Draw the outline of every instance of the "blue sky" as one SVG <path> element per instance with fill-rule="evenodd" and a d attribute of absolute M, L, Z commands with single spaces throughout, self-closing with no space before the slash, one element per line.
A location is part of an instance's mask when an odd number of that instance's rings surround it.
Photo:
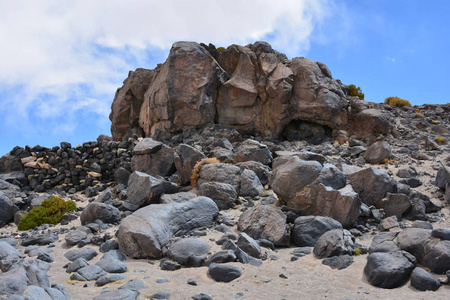
<path fill-rule="evenodd" d="M 0 109 L 0 155 L 7 153 L 15 146 L 38 145 L 52 147 L 66 140 L 74 145 L 95 139 L 100 134 L 110 135 L 110 122 L 108 117 L 116 89 L 121 86 L 129 71 L 139 67 L 152 68 L 165 60 L 173 42 L 183 40 L 212 43 L 218 47 L 233 44 L 243 45 L 260 40 L 268 41 L 276 49 L 290 57 L 303 56 L 326 64 L 335 78 L 346 84 L 354 84 L 361 87 L 368 101 L 381 102 L 388 96 L 399 96 L 416 105 L 427 103 L 445 104 L 450 102 L 450 97 L 447 91 L 450 80 L 450 26 L 449 21 L 450 1 L 446 0 L 328 0 L 260 0 L 256 1 L 176 0 L 157 1 L 139 0 L 120 1 L 116 0 L 75 0 L 63 2 L 56 0 L 26 1 L 22 0 L 0 0 Z"/>

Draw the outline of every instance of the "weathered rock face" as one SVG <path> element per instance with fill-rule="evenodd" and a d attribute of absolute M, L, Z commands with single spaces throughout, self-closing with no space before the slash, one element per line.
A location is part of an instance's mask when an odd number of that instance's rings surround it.
<path fill-rule="evenodd" d="M 156 137 L 162 134 L 180 133 L 189 128 L 200 128 L 209 123 L 215 123 L 232 126 L 242 133 L 256 135 L 279 137 L 285 134 L 284 129 L 297 131 L 302 124 L 317 126 L 313 131 L 329 131 L 347 126 L 348 114 L 347 88 L 338 81 L 333 79 L 329 70 L 324 64 L 303 58 L 288 59 L 265 42 L 259 42 L 246 46 L 232 45 L 222 51 L 208 52 L 212 49 L 193 42 L 178 42 L 173 45 L 168 58 L 165 63 L 152 70 L 138 69 L 130 74 L 115 96 L 110 117 L 112 121 L 111 132 L 115 140 L 122 140 L 135 133 L 148 137 Z"/>

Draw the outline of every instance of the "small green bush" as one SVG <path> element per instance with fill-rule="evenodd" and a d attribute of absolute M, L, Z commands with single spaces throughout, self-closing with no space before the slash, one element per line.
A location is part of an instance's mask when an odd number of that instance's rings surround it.
<path fill-rule="evenodd" d="M 365 96 L 360 87 L 356 87 L 354 84 L 350 84 L 349 86 L 348 84 L 349 92 L 349 96 L 357 96 L 360 100 L 364 100 L 364 98 Z"/>
<path fill-rule="evenodd" d="M 398 97 L 389 97 L 387 98 L 386 98 L 384 103 L 393 106 L 397 107 L 402 106 L 406 106 L 410 107 L 412 106 L 410 102 L 407 100 L 402 99 Z"/>
<path fill-rule="evenodd" d="M 221 52 L 225 50 L 225 48 L 223 47 L 218 47 L 216 50 L 219 52 Z"/>
<path fill-rule="evenodd" d="M 22 231 L 34 228 L 39 226 L 43 224 L 56 224 L 60 222 L 64 214 L 70 211 L 75 211 L 76 207 L 75 202 L 71 200 L 69 201 L 65 201 L 58 197 L 52 196 L 51 198 L 45 199 L 41 205 L 30 210 L 22 219 L 18 225 L 18 229 Z"/>

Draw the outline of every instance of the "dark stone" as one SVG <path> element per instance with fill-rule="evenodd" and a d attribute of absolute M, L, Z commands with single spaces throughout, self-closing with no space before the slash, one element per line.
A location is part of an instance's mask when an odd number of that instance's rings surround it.
<path fill-rule="evenodd" d="M 199 258 L 203 260 L 210 249 L 210 246 L 199 238 L 185 238 L 177 241 L 170 246 L 167 253 L 168 257 L 179 263 L 184 266 L 194 265 L 195 258 Z"/>
<path fill-rule="evenodd" d="M 221 250 L 211 255 L 206 261 L 206 265 L 208 266 L 212 263 L 221 263 L 234 262 L 237 258 L 233 250 Z"/>
<path fill-rule="evenodd" d="M 71 261 L 74 261 L 79 258 L 82 258 L 88 261 L 94 258 L 98 254 L 94 249 L 90 248 L 85 248 L 87 249 L 78 249 L 69 251 L 64 254 L 64 257 Z"/>
<path fill-rule="evenodd" d="M 106 290 L 104 291 L 99 295 L 93 298 L 93 300 L 136 300 L 139 294 L 140 294 L 139 291 L 132 290 L 126 289 L 120 289 L 116 290 Z"/>
<path fill-rule="evenodd" d="M 342 225 L 337 221 L 333 219 L 328 217 L 314 216 L 301 216 L 295 220 L 293 229 L 291 234 L 293 243 L 297 246 L 302 247 L 309 246 L 313 248 L 319 238 L 326 232 L 333 229 L 342 229 Z"/>
<path fill-rule="evenodd" d="M 84 208 L 81 214 L 80 218 L 82 225 L 90 223 L 96 220 L 100 220 L 105 223 L 115 223 L 121 219 L 120 212 L 118 209 L 111 205 L 103 203 L 96 202 L 92 202 Z"/>
<path fill-rule="evenodd" d="M 418 267 L 416 267 L 413 271 L 411 275 L 411 285 L 418 290 L 423 291 L 432 290 L 430 291 L 435 291 L 439 289 L 440 285 L 439 281 L 434 278 L 430 273 L 423 269 Z"/>
<path fill-rule="evenodd" d="M 69 278 L 73 280 L 83 281 L 87 281 L 96 280 L 100 277 L 106 274 L 105 271 L 98 266 L 94 265 L 91 265 L 84 267 L 77 270 L 77 273 L 74 274 Z"/>
<path fill-rule="evenodd" d="M 323 234 L 317 241 L 315 245 L 313 250 L 314 254 L 317 258 L 325 258 L 334 256 L 338 256 L 348 254 L 352 254 L 355 247 L 353 239 L 350 232 L 346 230 L 338 229 L 333 229 Z"/>
<path fill-rule="evenodd" d="M 235 279 L 240 277 L 242 275 L 242 271 L 240 267 L 224 264 L 217 264 L 213 263 L 209 265 L 209 267 L 208 272 L 212 279 L 219 282 L 229 282 Z"/>
<path fill-rule="evenodd" d="M 332 269 L 336 269 L 339 270 L 344 269 L 351 265 L 353 262 L 353 256 L 349 255 L 342 255 L 340 256 L 336 256 L 328 258 L 326 258 L 322 260 L 322 264 L 330 266 Z"/>
<path fill-rule="evenodd" d="M 100 287 L 110 283 L 115 282 L 120 280 L 124 280 L 126 278 L 125 275 L 121 274 L 105 274 L 97 279 L 95 283 L 95 285 Z"/>
<path fill-rule="evenodd" d="M 175 262 L 169 260 L 163 259 L 162 259 L 160 263 L 160 266 L 161 270 L 173 271 L 177 270 L 181 268 L 181 265 Z"/>

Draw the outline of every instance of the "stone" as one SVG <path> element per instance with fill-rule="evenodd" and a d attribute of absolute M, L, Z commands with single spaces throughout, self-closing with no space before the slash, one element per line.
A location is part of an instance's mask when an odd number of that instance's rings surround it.
<path fill-rule="evenodd" d="M 162 142 L 156 141 L 154 139 L 150 138 L 144 138 L 136 144 L 136 145 L 133 149 L 133 154 L 136 155 L 141 155 L 152 154 L 156 153 L 162 148 L 163 144 Z"/>
<path fill-rule="evenodd" d="M 117 290 L 104 290 L 100 295 L 93 297 L 93 300 L 136 300 L 140 294 L 139 291 L 127 289 L 119 289 Z"/>
<path fill-rule="evenodd" d="M 176 147 L 174 155 L 174 160 L 175 166 L 180 176 L 180 185 L 186 185 L 190 183 L 191 179 L 192 172 L 196 163 L 202 159 L 206 158 L 205 154 L 193 147 L 186 144 L 181 144 Z"/>
<path fill-rule="evenodd" d="M 114 223 L 120 221 L 121 217 L 120 212 L 117 208 L 111 205 L 103 203 L 95 202 L 91 202 L 84 208 L 82 212 L 80 218 L 82 226 L 83 225 L 90 223 L 96 220 L 100 220 L 105 223 Z"/>
<path fill-rule="evenodd" d="M 253 161 L 245 161 L 247 162 L 242 162 L 234 164 L 237 166 L 242 170 L 248 169 L 254 172 L 257 176 L 260 181 L 261 184 L 264 185 L 268 184 L 268 176 L 270 171 L 269 167 L 259 162 Z"/>
<path fill-rule="evenodd" d="M 170 299 L 171 295 L 170 293 L 166 292 L 157 292 L 159 293 L 152 294 L 150 297 L 150 299 L 155 300 L 166 300 Z"/>
<path fill-rule="evenodd" d="M 22 266 L 18 268 L 14 268 L 7 272 L 0 273 L 0 296 L 4 296 L 4 297 L 16 294 L 21 295 L 26 288 L 28 284 L 28 280 L 26 272 Z"/>
<path fill-rule="evenodd" d="M 409 166 L 409 167 L 402 168 L 397 171 L 397 176 L 401 178 L 411 178 L 417 176 L 417 172 L 413 167 Z"/>
<path fill-rule="evenodd" d="M 381 231 L 387 231 L 392 228 L 399 227 L 399 224 L 396 216 L 394 215 L 395 216 L 391 216 L 384 219 L 382 221 L 379 225 L 380 232 Z"/>
<path fill-rule="evenodd" d="M 234 262 L 237 258 L 233 250 L 221 250 L 217 252 L 216 252 L 209 257 L 208 258 L 205 263 L 208 266 L 213 263 L 221 263 Z"/>
<path fill-rule="evenodd" d="M 106 274 L 104 270 L 98 266 L 96 265 L 91 265 L 84 267 L 77 270 L 77 272 L 73 274 L 70 278 L 70 279 L 74 280 L 83 281 L 87 281 L 96 280 L 100 277 Z"/>
<path fill-rule="evenodd" d="M 439 281 L 434 278 L 430 273 L 423 269 L 418 267 L 417 267 L 412 271 L 411 278 L 411 285 L 415 288 L 420 291 L 426 291 L 428 290 L 435 291 L 439 289 L 440 285 Z"/>
<path fill-rule="evenodd" d="M 260 195 L 264 190 L 264 188 L 261 183 L 258 177 L 254 171 L 248 169 L 244 169 L 241 174 L 240 188 L 239 192 L 240 196 L 253 198 Z"/>
<path fill-rule="evenodd" d="M 137 291 L 141 289 L 145 289 L 149 287 L 148 284 L 147 284 L 139 278 L 135 278 L 130 280 L 126 283 L 119 287 L 119 289 L 124 289 L 133 290 Z"/>
<path fill-rule="evenodd" d="M 221 163 L 212 163 L 203 166 L 200 171 L 197 186 L 201 186 L 205 182 L 213 182 L 226 183 L 232 185 L 238 194 L 239 194 L 240 183 L 241 179 L 241 169 L 238 167 L 231 164 Z"/>
<path fill-rule="evenodd" d="M 167 252 L 167 256 L 173 260 L 177 262 L 183 266 L 192 266 L 199 267 L 195 265 L 196 261 L 201 260 L 205 261 L 206 255 L 209 251 L 211 247 L 205 242 L 198 238 L 184 238 L 177 241 L 170 245 Z"/>
<path fill-rule="evenodd" d="M 314 182 L 319 175 L 322 169 L 322 165 L 318 162 L 314 161 L 303 161 L 295 156 L 291 156 L 287 162 L 273 169 L 269 176 L 269 182 L 273 190 L 281 200 L 285 201 L 289 207 L 291 202 L 291 200 L 296 194 L 297 192 L 302 191 L 305 187 Z"/>
<path fill-rule="evenodd" d="M 450 240 L 442 240 L 434 238 L 429 240 L 424 249 L 423 259 L 418 258 L 418 262 L 419 260 L 423 266 L 429 268 L 431 272 L 438 274 L 445 274 L 450 268 Z"/>
<path fill-rule="evenodd" d="M 6 195 L 3 191 L 0 191 L 0 227 L 2 227 L 7 224 L 14 220 L 14 217 L 15 213 L 19 211 L 19 209 Z"/>
<path fill-rule="evenodd" d="M 366 265 L 364 269 L 364 274 L 371 285 L 379 287 L 392 289 L 400 286 L 407 282 L 414 268 L 414 264 L 400 251 L 393 252 L 379 252 L 373 253 L 368 256 Z"/>
<path fill-rule="evenodd" d="M 300 215 L 314 215 L 330 217 L 340 222 L 346 228 L 350 227 L 356 220 L 360 214 L 360 209 L 361 203 L 358 194 L 353 191 L 352 187 L 349 185 L 339 190 L 335 190 L 330 187 L 322 185 L 322 183 L 316 184 L 315 183 L 298 192 L 289 199 L 288 207 Z"/>
<path fill-rule="evenodd" d="M 202 293 L 198 294 L 197 294 L 193 296 L 192 297 L 193 300 L 213 300 L 213 298 L 209 295 Z"/>
<path fill-rule="evenodd" d="M 0 269 L 2 272 L 6 272 L 16 263 L 22 259 L 22 254 L 21 254 L 12 246 L 8 243 L 0 240 Z"/>
<path fill-rule="evenodd" d="M 22 295 L 25 299 L 34 300 L 53 300 L 53 298 L 48 294 L 44 288 L 37 286 L 33 285 L 29 285 L 25 290 Z"/>
<path fill-rule="evenodd" d="M 384 163 L 385 159 L 389 159 L 392 155 L 392 151 L 390 145 L 385 141 L 377 141 L 367 148 L 367 151 L 362 155 L 367 162 L 371 164 L 380 164 Z"/>
<path fill-rule="evenodd" d="M 258 243 L 244 232 L 239 234 L 239 237 L 236 245 L 248 254 L 252 256 L 252 257 L 259 258 L 261 257 L 261 249 Z"/>
<path fill-rule="evenodd" d="M 164 259 L 162 259 L 160 263 L 160 266 L 161 270 L 174 271 L 180 269 L 182 266 L 179 264 L 175 262 Z"/>
<path fill-rule="evenodd" d="M 291 235 L 292 235 L 292 240 L 295 245 L 299 247 L 314 247 L 318 239 L 326 232 L 333 229 L 342 229 L 342 224 L 332 218 L 319 216 L 303 216 L 296 218 L 294 224 Z"/>
<path fill-rule="evenodd" d="M 290 241 L 290 230 L 288 225 L 286 222 L 287 217 L 279 208 L 265 205 L 259 205 L 246 210 L 240 217 L 237 225 L 239 231 L 244 232 L 254 239 L 258 239 L 263 238 L 273 242 L 274 245 L 279 246 L 288 246 Z"/>
<path fill-rule="evenodd" d="M 87 261 L 89 261 L 99 254 L 93 249 L 91 248 L 87 248 L 85 249 L 78 249 L 69 251 L 64 254 L 64 258 L 65 257 L 72 262 L 79 258 L 82 258 L 86 260 Z"/>
<path fill-rule="evenodd" d="M 71 273 L 75 272 L 79 269 L 85 267 L 89 265 L 87 261 L 83 258 L 80 257 L 69 264 L 66 270 L 67 273 Z"/>
<path fill-rule="evenodd" d="M 172 237 L 186 234 L 198 228 L 213 226 L 217 219 L 219 210 L 212 199 L 205 197 L 198 197 L 186 202 L 154 205 L 141 208 L 121 221 L 117 235 L 120 250 L 126 255 L 136 258 L 158 258 L 162 256 L 162 248 L 169 242 Z"/>
<path fill-rule="evenodd" d="M 352 117 L 350 122 L 351 128 L 350 132 L 356 136 L 362 138 L 371 136 L 375 134 L 380 134 L 384 135 L 389 132 L 390 124 L 389 116 L 381 110 L 372 108 L 370 109 L 365 109 L 359 112 Z"/>
<path fill-rule="evenodd" d="M 383 198 L 379 204 L 379 208 L 383 208 L 386 214 L 386 216 L 396 216 L 399 220 L 405 212 L 410 208 L 412 207 L 412 204 L 408 196 L 404 194 L 392 193 L 387 192 L 386 197 L 387 198 Z"/>
<path fill-rule="evenodd" d="M 379 209 L 381 201 L 388 193 L 396 193 L 397 189 L 396 182 L 385 172 L 379 169 L 371 167 L 372 168 L 367 168 L 349 175 L 348 178 L 353 189 L 353 190 L 359 194 L 361 201 L 369 206 L 373 205 Z"/>
<path fill-rule="evenodd" d="M 67 245 L 72 246 L 76 245 L 81 241 L 85 240 L 88 238 L 88 234 L 84 231 L 80 230 L 70 231 L 65 237 L 65 240 L 67 244 Z"/>
<path fill-rule="evenodd" d="M 317 179 L 316 180 L 316 184 L 321 183 L 325 186 L 330 187 L 333 189 L 338 190 L 344 188 L 346 185 L 347 175 L 341 171 L 335 166 L 334 165 L 325 163 L 321 171 Z"/>
<path fill-rule="evenodd" d="M 125 263 L 113 257 L 104 256 L 103 258 L 98 261 L 95 265 L 96 265 L 103 269 L 105 272 L 110 273 L 125 273 L 128 269 Z"/>
<path fill-rule="evenodd" d="M 131 160 L 131 169 L 133 172 L 137 171 L 145 173 L 154 176 L 159 176 L 166 177 L 171 175 L 175 172 L 174 157 L 174 149 L 166 145 L 162 145 L 162 146 L 158 151 L 154 153 L 144 154 L 134 154 Z M 139 145 L 138 143 L 135 148 Z"/>
<path fill-rule="evenodd" d="M 198 196 L 197 195 L 189 192 L 177 192 L 179 193 L 171 194 L 162 194 L 160 198 L 160 200 L 161 204 L 170 203 L 179 203 L 189 201 L 189 200 L 194 198 Z"/>
<path fill-rule="evenodd" d="M 450 167 L 446 166 L 442 166 L 438 171 L 436 177 L 435 183 L 438 188 L 442 188 L 440 189 L 446 188 L 447 185 L 450 184 Z"/>
<path fill-rule="evenodd" d="M 355 247 L 354 243 L 354 239 L 349 231 L 341 229 L 333 229 L 324 233 L 317 241 L 314 247 L 313 254 L 318 258 L 324 258 L 349 254 L 353 254 L 353 250 Z"/>
<path fill-rule="evenodd" d="M 242 275 L 242 271 L 239 267 L 231 265 L 225 264 L 219 264 L 213 263 L 209 265 L 208 272 L 209 276 L 216 281 L 221 282 L 230 282 L 238 278 Z"/>
<path fill-rule="evenodd" d="M 126 186 L 128 183 L 129 178 L 131 174 L 128 170 L 122 167 L 119 167 L 114 173 L 114 177 L 115 181 L 119 184 L 122 184 Z"/>
<path fill-rule="evenodd" d="M 101 276 L 96 280 L 95 285 L 100 287 L 110 283 L 116 282 L 122 280 L 126 279 L 125 275 L 121 274 L 106 274 L 102 276 Z"/>
<path fill-rule="evenodd" d="M 228 209 L 232 207 L 237 198 L 237 193 L 234 187 L 228 183 L 214 182 L 204 182 L 199 185 L 198 194 L 201 196 L 205 196 L 211 198 L 216 204 L 220 210 L 224 210 Z"/>
<path fill-rule="evenodd" d="M 251 139 L 246 139 L 241 145 L 235 149 L 235 153 L 233 157 L 234 161 L 238 163 L 240 162 L 253 161 L 258 162 L 264 165 L 267 165 L 271 163 L 273 159 L 272 154 L 266 145 L 260 143 L 256 141 Z"/>
<path fill-rule="evenodd" d="M 432 230 L 431 235 L 433 237 L 440 238 L 438 239 L 450 241 L 450 229 L 446 228 L 439 228 L 441 229 L 436 229 Z M 431 228 L 426 228 L 429 229 L 433 229 Z"/>
<path fill-rule="evenodd" d="M 333 269 L 341 270 L 346 268 L 352 264 L 353 262 L 353 256 L 349 255 L 339 255 L 341 256 L 336 256 L 328 258 L 326 258 L 322 260 L 322 264 L 330 266 Z"/>
<path fill-rule="evenodd" d="M 178 192 L 178 188 L 176 184 L 166 181 L 158 179 L 150 175 L 138 171 L 134 171 L 130 176 L 128 184 L 127 197 L 126 203 L 130 203 L 134 209 L 130 210 L 135 210 L 140 207 L 150 204 L 158 203 L 161 195 L 164 193 L 167 194 L 172 194 Z"/>
<path fill-rule="evenodd" d="M 47 245 L 53 243 L 58 240 L 58 236 L 54 233 L 50 233 L 42 234 L 40 233 L 29 236 L 26 238 L 22 239 L 22 246 L 39 245 Z"/>

